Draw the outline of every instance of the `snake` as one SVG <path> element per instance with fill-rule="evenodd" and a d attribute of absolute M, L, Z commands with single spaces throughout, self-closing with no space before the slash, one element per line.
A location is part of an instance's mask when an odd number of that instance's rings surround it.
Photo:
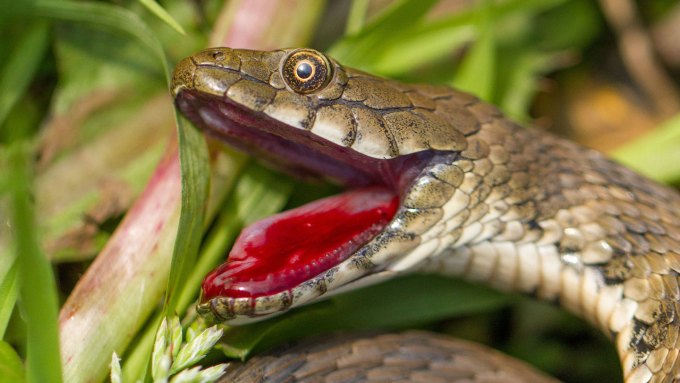
<path fill-rule="evenodd" d="M 403 83 L 347 67 L 317 50 L 302 48 L 261 51 L 211 47 L 178 62 L 170 85 L 175 104 L 182 114 L 211 137 L 245 151 L 274 168 L 300 177 L 328 181 L 342 185 L 346 191 L 263 219 L 243 229 L 225 262 L 204 279 L 197 311 L 210 321 L 239 325 L 280 314 L 292 308 L 409 273 L 434 273 L 487 284 L 502 291 L 522 293 L 559 305 L 597 327 L 616 345 L 625 383 L 680 381 L 680 284 L 680 195 L 674 190 L 650 180 L 592 150 L 546 132 L 522 126 L 506 117 L 498 108 L 470 94 L 441 85 Z M 409 345 L 414 336 L 406 334 L 402 340 Z"/>

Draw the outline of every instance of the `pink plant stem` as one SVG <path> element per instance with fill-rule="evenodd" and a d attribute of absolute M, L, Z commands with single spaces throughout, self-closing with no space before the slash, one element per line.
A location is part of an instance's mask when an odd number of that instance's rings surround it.
<path fill-rule="evenodd" d="M 62 308 L 60 314 L 61 351 L 64 365 L 64 378 L 66 382 L 99 381 L 106 375 L 106 367 L 113 351 L 122 352 L 156 306 L 151 302 L 159 302 L 166 286 L 175 235 L 177 230 L 180 204 L 180 170 L 176 144 L 172 144 L 159 164 L 145 190 L 130 210 L 102 251 L 81 279 Z"/>

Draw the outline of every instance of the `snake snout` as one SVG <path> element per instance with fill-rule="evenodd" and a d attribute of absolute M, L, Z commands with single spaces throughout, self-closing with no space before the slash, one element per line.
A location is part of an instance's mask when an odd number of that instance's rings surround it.
<path fill-rule="evenodd" d="M 191 57 L 187 57 L 180 61 L 177 65 L 173 74 L 173 77 L 171 81 L 171 87 L 170 87 L 172 96 L 176 97 L 181 90 L 188 88 L 194 81 L 194 75 L 196 70 L 196 66 Z"/>

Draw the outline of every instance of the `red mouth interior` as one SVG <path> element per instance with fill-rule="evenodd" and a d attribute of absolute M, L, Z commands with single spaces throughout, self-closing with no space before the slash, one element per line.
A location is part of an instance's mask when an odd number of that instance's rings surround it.
<path fill-rule="evenodd" d="M 217 296 L 242 297 L 256 297 L 274 294 L 291 288 L 342 262 L 381 231 L 393 217 L 399 205 L 399 198 L 395 193 L 384 188 L 370 187 L 354 190 L 320 200 L 261 220 L 244 229 L 232 249 L 227 262 L 209 274 L 203 282 L 203 299 L 208 300 Z"/>

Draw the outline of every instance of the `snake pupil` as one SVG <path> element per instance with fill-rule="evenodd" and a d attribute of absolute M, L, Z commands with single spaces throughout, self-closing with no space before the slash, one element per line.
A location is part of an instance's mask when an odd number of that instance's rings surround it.
<path fill-rule="evenodd" d="M 310 49 L 301 49 L 292 52 L 283 60 L 281 68 L 281 74 L 284 80 L 291 90 L 299 94 L 309 94 L 324 88 L 329 82 L 332 77 L 332 68 L 327 58 L 320 53 Z"/>
<path fill-rule="evenodd" d="M 306 62 L 302 62 L 304 63 L 301 63 L 297 66 L 296 71 L 297 76 L 301 79 L 307 79 L 311 77 L 313 73 L 313 69 L 311 65 Z"/>

